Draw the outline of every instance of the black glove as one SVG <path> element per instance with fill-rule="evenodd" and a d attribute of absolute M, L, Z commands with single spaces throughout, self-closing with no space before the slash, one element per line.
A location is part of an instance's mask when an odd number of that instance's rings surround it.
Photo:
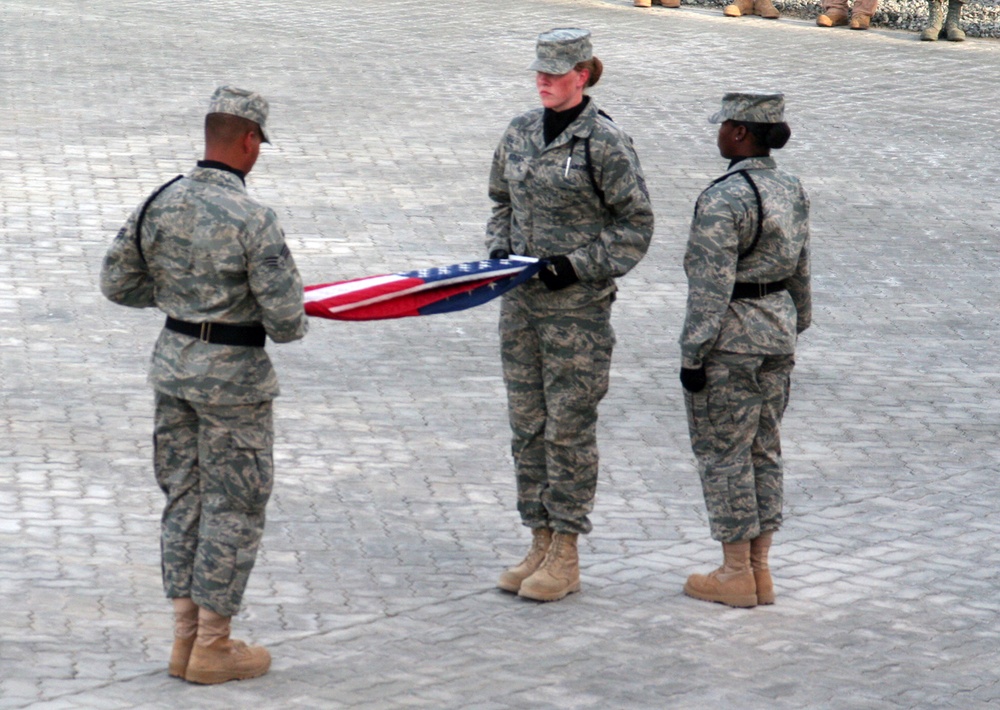
<path fill-rule="evenodd" d="M 699 368 L 681 368 L 680 373 L 680 380 L 684 389 L 692 393 L 697 393 L 702 391 L 707 385 L 707 376 L 705 366 L 703 365 Z"/>
<path fill-rule="evenodd" d="M 538 275 L 548 289 L 554 291 L 560 290 L 577 283 L 579 279 L 568 258 L 564 254 L 546 258 L 547 264 L 538 273 Z"/>
<path fill-rule="evenodd" d="M 510 255 L 509 251 L 501 248 L 497 248 L 492 250 L 489 255 L 489 259 L 508 259 Z"/>

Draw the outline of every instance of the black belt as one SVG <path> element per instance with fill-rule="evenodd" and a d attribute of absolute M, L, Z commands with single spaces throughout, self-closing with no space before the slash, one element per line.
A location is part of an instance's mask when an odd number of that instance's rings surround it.
<path fill-rule="evenodd" d="M 197 338 L 203 342 L 214 344 L 238 346 L 265 347 L 266 333 L 264 328 L 261 324 L 243 325 L 216 323 L 191 323 L 167 316 L 165 327 L 169 330 L 182 334 Z"/>
<path fill-rule="evenodd" d="M 731 299 L 749 299 L 760 298 L 776 292 L 787 290 L 787 285 L 784 279 L 780 281 L 765 283 L 755 283 L 739 282 L 735 283 Z"/>

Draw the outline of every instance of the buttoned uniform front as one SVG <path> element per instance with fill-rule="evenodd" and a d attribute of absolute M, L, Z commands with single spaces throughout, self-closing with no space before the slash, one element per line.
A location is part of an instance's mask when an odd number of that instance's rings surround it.
<path fill-rule="evenodd" d="M 547 146 L 543 130 L 543 108 L 535 109 L 512 119 L 495 152 L 489 180 L 489 195 L 495 204 L 487 228 L 487 249 L 540 258 L 566 255 L 580 281 L 562 290 L 552 291 L 536 278 L 503 296 L 500 323 L 501 346 L 518 490 L 518 506 L 523 523 L 531 528 L 549 527 L 559 533 L 588 533 L 597 479 L 598 454 L 596 440 L 597 405 L 607 392 L 611 355 L 616 339 L 609 319 L 616 290 L 615 278 L 628 273 L 646 253 L 653 233 L 653 214 L 641 168 L 629 136 L 601 113 L 590 97 L 581 114 Z"/>
<path fill-rule="evenodd" d="M 699 393 L 684 391 L 693 449 L 697 459 L 713 538 L 725 543 L 749 540 L 779 528 L 782 521 L 782 474 L 780 424 L 787 402 L 798 334 L 810 327 L 812 313 L 809 252 L 809 198 L 797 178 L 778 169 L 772 157 L 752 157 L 735 162 L 728 171 L 701 194 L 696 203 L 684 263 L 689 286 L 686 317 L 680 340 L 683 368 L 705 367 L 708 385 Z M 784 282 L 784 289 L 756 298 L 732 298 L 736 282 L 756 284 Z M 763 211 L 759 241 L 749 254 L 762 215 L 753 188 L 757 186 Z"/>
<path fill-rule="evenodd" d="M 216 344 L 164 328 L 155 345 L 148 379 L 156 394 L 154 469 L 167 499 L 161 529 L 164 587 L 169 598 L 191 597 L 200 606 L 227 617 L 238 611 L 264 526 L 264 511 L 273 483 L 271 402 L 279 393 L 277 377 L 264 347 Z M 141 206 L 137 207 L 112 243 L 102 265 L 101 288 L 106 297 L 119 304 L 141 308 L 155 306 L 172 318 L 194 323 L 260 325 L 272 340 L 283 344 L 303 337 L 307 330 L 302 283 L 274 212 L 247 196 L 241 174 L 217 164 L 203 162 L 188 175 L 163 190 L 149 205 L 142 224 L 141 249 L 135 238 Z"/>

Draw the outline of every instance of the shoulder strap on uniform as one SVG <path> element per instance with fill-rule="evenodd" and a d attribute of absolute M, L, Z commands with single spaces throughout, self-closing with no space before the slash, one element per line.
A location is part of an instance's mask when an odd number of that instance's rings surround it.
<path fill-rule="evenodd" d="M 756 249 L 762 234 L 762 227 L 764 219 L 764 215 L 761 195 L 755 183 L 750 176 L 747 170 L 739 170 L 738 173 L 746 180 L 753 190 L 757 204 L 757 222 L 755 236 L 749 247 L 745 251 L 738 253 L 738 259 L 743 259 L 750 255 Z"/>
<path fill-rule="evenodd" d="M 590 138 L 588 135 L 585 141 L 585 157 L 588 174 L 591 184 L 601 203 L 602 207 L 606 207 L 605 193 L 596 180 L 591 157 L 590 142 Z"/>
<path fill-rule="evenodd" d="M 147 200 L 141 210 L 137 222 L 135 236 L 135 242 L 140 258 L 145 262 L 141 244 L 141 235 L 144 219 L 147 211 L 152 202 L 168 187 L 185 176 L 181 174 L 172 179 L 155 190 Z"/>

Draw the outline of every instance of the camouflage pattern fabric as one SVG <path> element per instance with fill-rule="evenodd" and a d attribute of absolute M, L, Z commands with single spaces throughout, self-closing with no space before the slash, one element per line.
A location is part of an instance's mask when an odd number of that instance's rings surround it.
<path fill-rule="evenodd" d="M 534 306 L 544 310 L 574 308 L 598 301 L 615 291 L 614 277 L 623 276 L 643 258 L 653 234 L 654 218 L 645 181 L 630 138 L 616 124 L 598 114 L 598 107 L 592 98 L 579 117 L 546 147 L 543 135 L 543 109 L 536 109 L 513 119 L 494 154 L 488 192 L 495 205 L 487 227 L 487 252 L 502 248 L 512 254 L 539 257 L 567 255 L 581 282 L 562 291 L 548 293 L 542 288 L 531 290 Z M 589 139 L 592 170 L 606 198 L 603 205 L 590 180 L 584 143 Z M 523 292 L 523 286 L 510 293 Z"/>
<path fill-rule="evenodd" d="M 794 354 L 797 335 L 811 324 L 811 298 L 809 256 L 808 198 L 797 178 L 777 169 L 772 157 L 757 157 L 739 161 L 716 183 L 705 190 L 697 200 L 684 261 L 689 286 L 686 317 L 680 341 L 683 367 L 699 368 L 711 350 L 752 354 Z M 765 283 L 786 280 L 788 289 L 757 299 L 730 300 L 735 282 Z M 737 171 L 748 170 L 761 195 L 764 217 L 761 240 L 752 254 L 740 260 L 737 254 L 750 246 L 756 233 L 758 210 L 752 187 Z"/>
<path fill-rule="evenodd" d="M 272 401 L 233 406 L 193 403 L 157 392 L 155 409 L 154 468 L 157 481 L 167 499 L 161 522 L 162 581 L 168 598 L 192 597 L 196 604 L 228 617 L 238 612 L 265 525 L 265 507 L 271 493 L 273 481 Z"/>
<path fill-rule="evenodd" d="M 706 363 L 708 385 L 699 393 L 684 392 L 692 448 L 696 457 L 713 540 L 729 543 L 754 539 L 764 532 L 777 530 L 782 523 L 783 479 L 780 439 L 780 424 L 789 397 L 790 375 L 795 362 L 792 355 L 752 355 L 712 352 Z"/>
<path fill-rule="evenodd" d="M 280 393 L 276 376 L 264 348 L 212 344 L 164 329 L 155 346 L 149 378 L 157 396 L 154 469 L 167 500 L 162 520 L 163 582 L 168 598 L 191 595 L 197 603 L 227 617 L 238 610 L 264 526 L 264 507 L 270 494 L 273 477 L 271 400 Z M 137 208 L 115 238 L 104 259 L 101 272 L 101 291 L 113 302 L 132 307 L 157 307 L 168 315 L 183 321 L 262 325 L 272 340 L 283 343 L 303 337 L 307 329 L 302 283 L 273 211 L 249 198 L 237 173 L 202 165 L 164 190 L 148 208 L 142 227 L 142 254 L 136 244 Z"/>
<path fill-rule="evenodd" d="M 520 510 L 523 522 L 531 528 L 546 525 L 559 532 L 586 533 L 592 528 L 587 516 L 592 509 L 597 480 L 598 456 L 595 431 L 598 404 L 607 391 L 610 360 L 615 341 L 609 318 L 616 288 L 614 278 L 625 274 L 644 256 L 653 234 L 653 215 L 641 168 L 628 136 L 599 113 L 592 99 L 575 121 L 548 146 L 544 145 L 542 108 L 513 119 L 495 153 L 488 189 L 495 206 L 487 227 L 487 249 L 538 257 L 566 255 L 581 281 L 559 291 L 550 291 L 536 278 L 504 295 L 501 311 L 500 334 Z M 589 139 L 593 176 L 606 197 L 603 202 L 589 179 L 584 141 Z"/>
<path fill-rule="evenodd" d="M 506 385 L 520 517 L 529 528 L 548 527 L 560 533 L 589 533 L 592 527 L 587 514 L 592 513 L 598 477 L 598 450 L 596 436 L 597 406 L 608 391 L 610 366 L 615 337 L 610 321 L 610 295 L 605 300 L 576 309 L 537 314 L 511 299 L 504 299 L 501 308 L 500 329 L 503 372 Z"/>
<path fill-rule="evenodd" d="M 781 525 L 782 481 L 780 422 L 786 407 L 797 336 L 811 324 L 811 295 L 809 257 L 808 197 L 797 179 L 777 169 L 771 157 L 755 157 L 736 162 L 722 178 L 704 191 L 697 201 L 684 263 L 689 285 L 687 312 L 681 338 L 682 367 L 705 367 L 709 384 L 700 393 L 685 392 L 692 446 L 698 462 L 713 538 L 723 542 L 740 542 Z M 734 283 L 765 283 L 785 280 L 788 288 L 760 298 L 731 300 Z M 743 258 L 757 233 L 758 205 L 750 183 L 735 171 L 748 170 L 760 193 L 764 219 L 760 241 L 754 250 Z"/>
<path fill-rule="evenodd" d="M 264 138 L 264 142 L 269 142 L 270 133 L 266 125 L 269 109 L 269 105 L 266 99 L 256 92 L 229 86 L 221 86 L 216 89 L 210 100 L 207 113 L 223 113 L 237 116 L 257 123 Z"/>
<path fill-rule="evenodd" d="M 239 176 L 221 169 L 199 167 L 160 194 L 148 209 L 143 225 L 142 246 L 145 262 L 134 244 L 138 207 L 116 237 L 105 258 L 101 274 L 101 290 L 111 301 L 131 307 L 157 307 L 168 315 L 184 321 L 241 324 L 262 323 L 269 337 L 277 343 L 289 342 L 303 337 L 307 329 L 302 282 L 274 212 L 248 197 Z M 210 344 L 164 329 L 154 349 L 149 379 L 154 389 L 195 403 L 240 404 L 272 399 L 279 394 L 278 380 L 264 348 Z"/>
<path fill-rule="evenodd" d="M 557 28 L 539 35 L 536 42 L 536 58 L 528 69 L 555 75 L 562 75 L 568 73 L 579 63 L 591 59 L 593 55 L 590 30 L 571 28 Z"/>
<path fill-rule="evenodd" d="M 737 92 L 730 92 L 723 95 L 721 109 L 708 118 L 708 123 L 719 124 L 727 120 L 757 123 L 780 123 L 784 121 L 784 95 L 780 93 L 772 94 L 764 94 Z"/>

